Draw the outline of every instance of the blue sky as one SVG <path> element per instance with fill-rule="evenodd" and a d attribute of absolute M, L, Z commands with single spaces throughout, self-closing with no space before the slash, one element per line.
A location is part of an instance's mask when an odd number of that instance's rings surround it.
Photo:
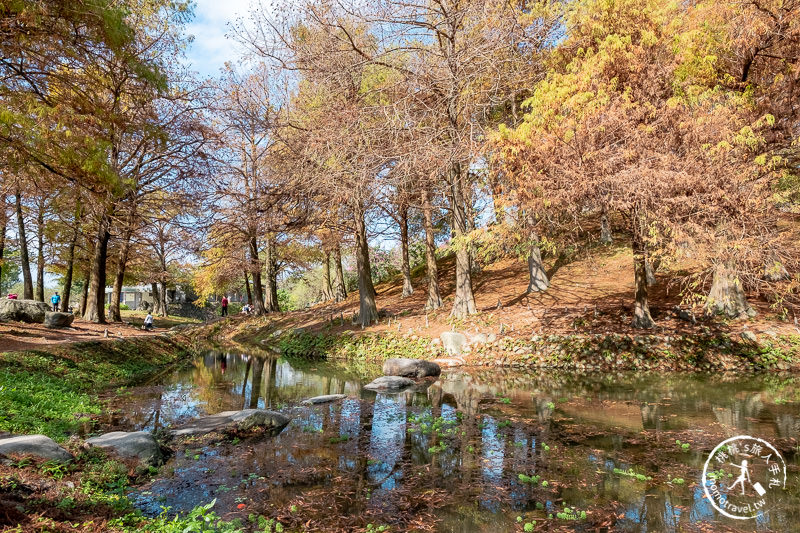
<path fill-rule="evenodd" d="M 194 41 L 187 53 L 187 60 L 193 70 L 198 71 L 202 77 L 218 76 L 220 70 L 226 61 L 235 60 L 241 53 L 240 46 L 233 40 L 226 38 L 226 34 L 230 33 L 232 24 L 248 15 L 249 7 L 258 0 L 195 0 L 195 18 L 187 27 L 187 33 L 194 36 Z"/>

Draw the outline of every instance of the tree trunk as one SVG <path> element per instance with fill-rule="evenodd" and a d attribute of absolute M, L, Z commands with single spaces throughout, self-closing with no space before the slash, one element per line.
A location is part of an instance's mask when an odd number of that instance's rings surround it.
<path fill-rule="evenodd" d="M 15 195 L 15 204 L 18 227 L 18 231 L 20 255 L 20 264 L 23 276 L 23 299 L 33 299 L 33 286 L 30 268 L 29 255 L 21 204 L 21 196 L 18 190 Z"/>
<path fill-rule="evenodd" d="M 94 252 L 91 267 L 91 273 L 89 290 L 84 318 L 85 320 L 97 323 L 105 323 L 105 298 L 106 276 L 106 267 L 108 244 L 110 237 L 110 217 L 108 213 L 104 213 L 99 221 Z"/>
<path fill-rule="evenodd" d="M 253 281 L 254 315 L 263 315 L 266 311 L 264 303 L 264 295 L 261 274 L 261 268 L 258 256 L 258 242 L 254 235 L 250 237 L 249 246 L 251 270 Z"/>
<path fill-rule="evenodd" d="M 244 271 L 244 276 L 245 284 L 247 299 L 248 304 L 251 305 L 253 304 L 252 294 L 250 286 L 249 277 L 247 271 Z"/>
<path fill-rule="evenodd" d="M 328 301 L 332 298 L 333 292 L 331 281 L 330 262 L 330 255 L 331 255 L 329 251 L 325 251 L 325 255 L 322 272 L 323 274 L 323 284 L 322 291 L 324 300 Z"/>
<path fill-rule="evenodd" d="M 84 317 L 86 312 L 90 279 L 90 267 L 91 266 L 87 265 L 82 282 L 81 299 L 79 303 L 79 313 L 81 317 Z"/>
<path fill-rule="evenodd" d="M 711 288 L 706 300 L 705 309 L 707 315 L 718 315 L 733 318 L 748 318 L 756 315 L 756 311 L 750 306 L 740 280 L 738 279 L 734 265 L 730 262 L 721 262 L 716 264 Z"/>
<path fill-rule="evenodd" d="M 120 306 L 121 296 L 130 247 L 130 243 L 133 233 L 134 214 L 130 214 L 128 218 L 127 225 L 122 240 L 117 259 L 117 269 L 111 295 L 111 301 L 109 305 L 109 320 L 116 322 L 121 322 Z"/>
<path fill-rule="evenodd" d="M 434 310 L 441 308 L 443 304 L 440 294 L 438 279 L 438 269 L 435 252 L 436 252 L 432 210 L 429 193 L 425 190 L 423 204 L 423 212 L 426 248 L 426 269 L 428 289 L 428 297 L 425 309 Z"/>
<path fill-rule="evenodd" d="M 657 281 L 655 275 L 655 271 L 657 268 L 657 264 L 648 257 L 645 263 L 646 279 L 648 286 L 654 286 Z"/>
<path fill-rule="evenodd" d="M 63 295 L 61 302 L 60 310 L 63 312 L 67 312 L 71 295 L 71 290 L 74 268 L 75 250 L 79 233 L 76 219 L 76 226 L 68 248 L 66 266 L 66 270 L 64 278 L 62 291 Z"/>
<path fill-rule="evenodd" d="M 550 284 L 546 271 L 542 262 L 541 251 L 538 244 L 531 244 L 531 248 L 528 257 L 529 283 L 527 293 L 531 293 L 545 291 L 549 288 Z M 533 242 L 538 242 L 538 237 L 534 236 Z"/>
<path fill-rule="evenodd" d="M 463 318 L 477 312 L 472 288 L 471 271 L 471 257 L 469 248 L 462 241 L 456 251 L 456 284 L 454 301 L 451 316 L 458 318 Z M 463 202 L 464 197 L 461 190 L 461 170 L 456 166 L 451 173 L 451 201 L 453 228 L 456 239 L 462 239 L 466 236 L 468 229 L 467 216 Z"/>
<path fill-rule="evenodd" d="M 167 288 L 166 281 L 162 281 L 160 284 L 160 295 L 161 293 L 160 299 L 162 307 L 161 310 L 161 316 L 166 318 L 169 314 L 168 308 L 167 293 Z"/>
<path fill-rule="evenodd" d="M 275 244 L 271 237 L 268 236 L 265 241 L 266 243 L 266 255 L 265 259 L 266 275 L 265 308 L 266 312 L 279 312 L 279 307 L 277 297 L 277 287 L 276 256 L 274 248 Z"/>
<path fill-rule="evenodd" d="M 340 243 L 337 243 L 334 249 L 335 282 L 334 293 L 334 299 L 337 303 L 345 300 L 347 296 L 347 292 L 344 280 Z"/>
<path fill-rule="evenodd" d="M 634 224 L 633 239 L 634 268 L 635 278 L 635 303 L 633 323 L 633 327 L 648 329 L 654 327 L 655 323 L 650 313 L 648 301 L 647 266 L 647 251 L 643 236 L 643 223 L 638 215 L 634 215 L 633 220 Z"/>
<path fill-rule="evenodd" d="M 600 239 L 601 243 L 607 245 L 613 242 L 612 234 L 608 218 L 608 210 L 607 206 L 604 202 L 601 209 L 600 225 L 601 223 Z"/>
<path fill-rule="evenodd" d="M 354 211 L 355 224 L 356 256 L 360 305 L 359 312 L 359 324 L 365 327 L 370 326 L 378 317 L 375 295 L 375 291 L 371 276 L 371 271 L 364 210 L 360 207 Z"/>
<path fill-rule="evenodd" d="M 42 199 L 39 203 L 37 213 L 37 279 L 35 299 L 41 302 L 45 302 L 44 287 L 44 271 L 45 267 L 44 250 L 44 200 Z"/>
<path fill-rule="evenodd" d="M 402 270 L 403 281 L 402 298 L 406 298 L 413 293 L 413 289 L 410 269 L 409 248 L 408 219 L 408 207 L 404 204 L 400 209 L 400 231 Z"/>
<path fill-rule="evenodd" d="M 153 297 L 153 303 L 152 314 L 157 316 L 162 314 L 162 305 L 160 293 L 159 288 L 157 282 L 151 282 L 151 290 Z"/>

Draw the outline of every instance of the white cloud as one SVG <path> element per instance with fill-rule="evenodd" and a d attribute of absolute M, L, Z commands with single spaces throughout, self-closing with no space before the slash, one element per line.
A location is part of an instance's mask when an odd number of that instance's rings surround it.
<path fill-rule="evenodd" d="M 238 43 L 225 36 L 230 33 L 232 26 L 238 19 L 246 18 L 250 10 L 253 0 L 195 0 L 195 18 L 187 27 L 187 33 L 194 36 L 194 41 L 187 53 L 187 59 L 192 69 L 197 71 L 204 76 L 216 76 L 226 61 L 232 61 L 238 58 L 241 53 Z"/>

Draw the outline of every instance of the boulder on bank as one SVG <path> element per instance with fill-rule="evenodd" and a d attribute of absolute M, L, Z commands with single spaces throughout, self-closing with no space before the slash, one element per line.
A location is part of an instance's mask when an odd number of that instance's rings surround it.
<path fill-rule="evenodd" d="M 246 409 L 239 411 L 228 411 L 197 419 L 181 427 L 172 430 L 171 435 L 176 436 L 181 436 L 203 434 L 226 429 L 236 429 L 245 431 L 257 428 L 264 428 L 272 436 L 279 434 L 291 420 L 281 413 L 260 409 Z"/>
<path fill-rule="evenodd" d="M 309 405 L 314 405 L 328 403 L 340 400 L 347 398 L 346 394 L 333 394 L 331 395 L 324 395 L 306 399 L 301 402 L 302 404 Z"/>
<path fill-rule="evenodd" d="M 447 353 L 453 355 L 460 355 L 463 351 L 464 348 L 467 343 L 467 339 L 465 335 L 457 332 L 442 332 L 440 336 L 443 346 Z"/>
<path fill-rule="evenodd" d="M 435 377 L 441 375 L 441 369 L 438 364 L 430 361 L 407 358 L 392 358 L 386 360 L 383 365 L 383 372 L 385 376 L 396 376 L 416 378 L 421 378 L 431 376 Z"/>
<path fill-rule="evenodd" d="M 73 314 L 61 312 L 52 312 L 48 311 L 45 315 L 44 322 L 45 326 L 49 328 L 59 328 L 70 327 L 75 317 Z"/>
<path fill-rule="evenodd" d="M 56 444 L 55 441 L 44 435 L 23 435 L 19 436 L 8 437 L 0 439 L 0 455 L 29 455 L 49 461 L 64 463 L 73 459 L 73 456 L 66 450 Z"/>
<path fill-rule="evenodd" d="M 124 432 L 116 431 L 91 438 L 86 441 L 87 445 L 104 449 L 122 458 L 129 459 L 136 459 L 147 465 L 157 466 L 164 463 L 165 456 L 160 445 L 150 433 L 144 431 L 130 432 Z"/>
<path fill-rule="evenodd" d="M 0 301 L 0 320 L 7 320 L 20 321 L 30 323 L 43 323 L 46 315 L 50 308 L 46 303 L 32 300 L 18 300 L 2 298 Z"/>
<path fill-rule="evenodd" d="M 409 387 L 415 386 L 416 382 L 410 378 L 397 376 L 381 376 L 363 387 L 366 389 L 382 392 L 393 392 L 400 391 Z"/>

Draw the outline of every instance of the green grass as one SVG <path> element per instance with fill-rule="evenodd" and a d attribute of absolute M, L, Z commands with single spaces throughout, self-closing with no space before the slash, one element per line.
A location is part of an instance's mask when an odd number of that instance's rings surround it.
<path fill-rule="evenodd" d="M 158 370 L 182 357 L 189 357 L 189 352 L 172 341 L 160 337 L 123 341 L 78 343 L 58 348 L 52 352 L 40 351 L 9 352 L 0 354 L 0 431 L 25 434 L 40 433 L 62 442 L 85 421 L 87 416 L 99 414 L 103 406 L 96 395 L 99 391 L 115 386 L 130 384 Z"/>

